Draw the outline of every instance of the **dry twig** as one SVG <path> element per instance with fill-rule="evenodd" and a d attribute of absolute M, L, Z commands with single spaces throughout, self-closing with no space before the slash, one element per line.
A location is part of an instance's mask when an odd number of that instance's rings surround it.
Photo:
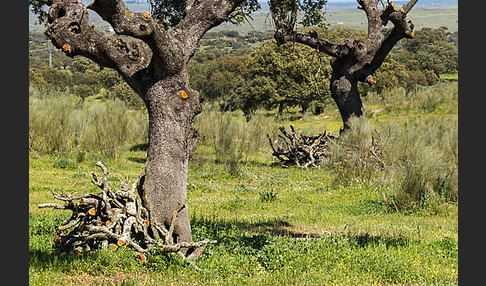
<path fill-rule="evenodd" d="M 47 203 L 37 206 L 41 208 L 51 208 L 65 210 L 71 210 L 72 214 L 56 230 L 58 235 L 54 240 L 55 253 L 74 253 L 79 255 L 84 251 L 89 251 L 100 247 L 105 248 L 110 245 L 115 249 L 127 245 L 136 250 L 135 258 L 145 262 L 150 251 L 157 250 L 164 252 L 176 252 L 187 261 L 190 257 L 186 257 L 183 250 L 195 249 L 191 252 L 201 253 L 198 249 L 217 241 L 208 239 L 197 242 L 185 242 L 173 243 L 171 234 L 178 214 L 186 205 L 185 201 L 174 211 L 171 225 L 168 231 L 163 225 L 151 223 L 148 210 L 143 206 L 140 198 L 135 192 L 138 186 L 138 180 L 133 184 L 131 190 L 127 187 L 113 191 L 108 185 L 108 169 L 99 161 L 95 165 L 102 169 L 103 173 L 101 182 L 95 172 L 91 173 L 93 178 L 92 183 L 102 190 L 95 194 L 86 194 L 75 196 L 69 196 L 65 194 L 58 194 L 51 190 L 54 198 L 65 202 L 65 204 Z M 197 269 L 194 263 L 189 263 Z"/>
<path fill-rule="evenodd" d="M 273 151 L 272 155 L 279 159 L 281 165 L 284 167 L 296 166 L 300 168 L 317 167 L 320 165 L 325 158 L 325 153 L 327 149 L 327 141 L 334 138 L 333 136 L 326 134 L 326 132 L 316 136 L 310 136 L 301 134 L 297 135 L 293 126 L 290 124 L 291 133 L 287 132 L 283 126 L 278 129 L 283 133 L 278 135 L 281 141 L 277 140 L 273 143 L 268 133 L 267 135 L 270 145 Z"/>

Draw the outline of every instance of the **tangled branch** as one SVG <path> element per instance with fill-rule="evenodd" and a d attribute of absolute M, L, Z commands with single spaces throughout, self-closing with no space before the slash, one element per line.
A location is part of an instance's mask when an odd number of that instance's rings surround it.
<path fill-rule="evenodd" d="M 316 136 L 310 136 L 296 133 L 293 126 L 290 124 L 291 133 L 288 133 L 283 126 L 278 128 L 282 134 L 279 134 L 279 139 L 273 142 L 267 133 L 267 137 L 270 145 L 273 151 L 272 155 L 279 159 L 281 165 L 285 167 L 294 166 L 305 169 L 310 166 L 315 167 L 319 166 L 325 158 L 325 154 L 327 147 L 327 141 L 334 138 L 333 136 L 326 134 L 326 132 Z"/>
<path fill-rule="evenodd" d="M 54 240 L 55 254 L 66 253 L 81 254 L 95 249 L 111 247 L 116 250 L 120 247 L 127 246 L 131 247 L 136 251 L 134 256 L 141 261 L 147 261 L 147 256 L 151 251 L 174 252 L 178 254 L 184 259 L 198 258 L 193 253 L 200 255 L 205 244 L 214 243 L 218 241 L 206 239 L 198 242 L 181 242 L 174 244 L 172 237 L 173 227 L 179 213 L 187 204 L 183 203 L 173 214 L 171 224 L 168 230 L 164 225 L 151 222 L 148 210 L 143 206 L 140 198 L 135 192 L 140 186 L 140 177 L 129 189 L 127 185 L 118 190 L 112 190 L 108 184 L 108 169 L 100 162 L 95 163 L 103 172 L 101 179 L 93 172 L 91 173 L 93 178 L 91 182 L 101 189 L 98 193 L 73 196 L 51 192 L 54 198 L 64 202 L 63 204 L 53 203 L 46 203 L 38 205 L 39 208 L 49 208 L 72 211 L 71 215 L 56 229 L 57 235 Z M 193 252 L 189 257 L 185 254 Z M 193 263 L 189 263 L 197 268 Z"/>

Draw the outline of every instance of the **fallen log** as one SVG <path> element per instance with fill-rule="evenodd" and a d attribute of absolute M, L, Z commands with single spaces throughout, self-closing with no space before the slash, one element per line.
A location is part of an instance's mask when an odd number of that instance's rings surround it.
<path fill-rule="evenodd" d="M 80 255 L 84 252 L 100 248 L 105 248 L 110 246 L 114 249 L 128 245 L 138 253 L 135 257 L 141 261 L 145 261 L 152 250 L 178 253 L 185 260 L 189 258 L 183 253 L 199 253 L 206 244 L 213 244 L 218 241 L 208 239 L 191 243 L 182 242 L 174 244 L 171 235 L 179 212 L 187 205 L 183 202 L 173 214 L 171 224 L 168 230 L 164 225 L 152 223 L 147 209 L 143 206 L 140 198 L 135 192 L 139 186 L 140 177 L 133 185 L 131 189 L 125 186 L 120 190 L 110 190 L 107 177 L 109 173 L 107 169 L 100 161 L 95 165 L 102 169 L 103 173 L 101 182 L 96 174 L 92 172 L 92 183 L 102 189 L 98 193 L 73 196 L 51 192 L 54 198 L 64 202 L 64 204 L 52 203 L 46 203 L 38 205 L 39 208 L 50 208 L 73 211 L 71 215 L 65 219 L 61 226 L 56 228 L 57 235 L 54 240 L 55 253 L 71 253 Z"/>

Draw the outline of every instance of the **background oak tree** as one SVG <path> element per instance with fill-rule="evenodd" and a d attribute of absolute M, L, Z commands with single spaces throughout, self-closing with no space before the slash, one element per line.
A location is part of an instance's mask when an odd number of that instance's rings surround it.
<path fill-rule="evenodd" d="M 331 61 L 332 71 L 330 82 L 331 95 L 339 109 L 345 129 L 349 128 L 348 121 L 352 116 L 360 117 L 364 114 L 362 102 L 358 90 L 358 81 L 371 85 L 376 82 L 373 76 L 397 42 L 404 38 L 414 38 L 414 24 L 406 16 L 418 0 L 410 0 L 400 8 L 390 1 L 376 0 L 357 0 L 358 8 L 365 12 L 368 23 L 367 37 L 363 40 L 351 36 L 340 42 L 334 43 L 321 39 L 316 31 L 302 32 L 296 30 L 298 12 L 304 14 L 301 24 L 305 26 L 310 26 L 322 24 L 324 20 L 321 10 L 327 1 L 270 0 L 269 3 L 276 30 L 274 37 L 279 45 L 292 41 L 306 45 L 333 57 Z M 384 28 L 389 27 L 390 23 L 394 26 L 384 32 Z"/>

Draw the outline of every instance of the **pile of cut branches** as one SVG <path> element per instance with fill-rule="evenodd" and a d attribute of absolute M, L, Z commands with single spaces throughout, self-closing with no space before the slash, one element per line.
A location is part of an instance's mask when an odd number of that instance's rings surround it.
<path fill-rule="evenodd" d="M 135 249 L 135 257 L 141 261 L 146 261 L 148 252 L 154 250 L 165 252 L 175 252 L 185 259 L 197 258 L 206 244 L 217 242 L 208 239 L 197 242 L 183 242 L 173 243 L 172 234 L 174 226 L 178 213 L 185 207 L 185 203 L 179 206 L 177 211 L 174 211 L 169 229 L 163 225 L 151 222 L 149 212 L 142 204 L 141 198 L 134 192 L 140 187 L 141 177 L 130 188 L 123 184 L 120 190 L 112 190 L 108 185 L 108 170 L 100 161 L 95 164 L 104 171 L 101 182 L 95 172 L 91 173 L 93 178 L 91 182 L 102 190 L 95 194 L 86 194 L 75 196 L 60 194 L 51 191 L 55 199 L 61 200 L 65 204 L 49 203 L 40 204 L 38 208 L 50 208 L 73 211 L 56 230 L 58 235 L 54 240 L 55 253 L 72 253 L 80 255 L 84 251 L 88 251 L 100 248 L 111 247 L 115 249 L 127 245 Z M 191 253 L 188 257 L 185 253 Z"/>
<path fill-rule="evenodd" d="M 277 135 L 281 140 L 277 139 L 274 143 L 268 134 L 267 135 L 270 145 L 273 151 L 272 155 L 278 159 L 281 166 L 286 167 L 295 166 L 306 169 L 310 166 L 315 167 L 319 166 L 326 157 L 327 143 L 329 139 L 334 139 L 334 137 L 326 133 L 326 131 L 319 135 L 315 136 L 310 136 L 296 133 L 294 127 L 290 125 L 291 132 L 289 134 L 283 126 L 278 128 L 282 134 Z"/>

